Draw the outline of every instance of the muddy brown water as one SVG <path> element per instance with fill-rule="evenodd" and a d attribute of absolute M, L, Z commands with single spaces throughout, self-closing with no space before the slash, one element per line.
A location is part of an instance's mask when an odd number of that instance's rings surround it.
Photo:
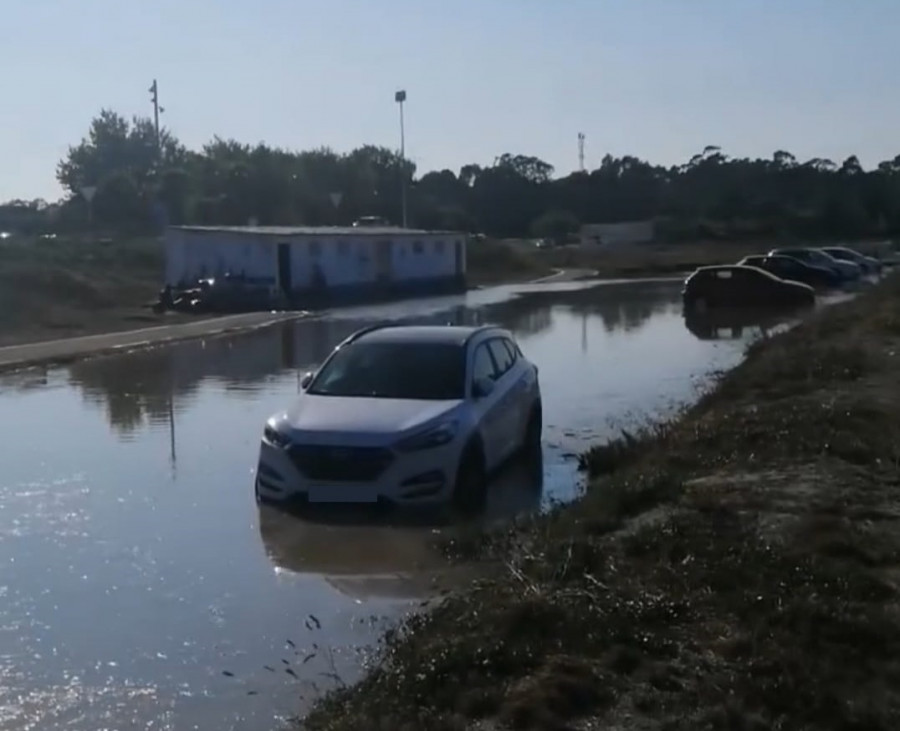
<path fill-rule="evenodd" d="M 339 339 L 377 319 L 503 324 L 515 333 L 525 353 L 540 366 L 546 423 L 543 472 L 539 475 L 514 464 L 496 480 L 485 520 L 497 520 L 574 498 L 580 489 L 574 455 L 619 429 L 692 399 L 711 373 L 737 364 L 749 339 L 782 325 L 783 317 L 686 324 L 680 311 L 678 282 L 648 281 L 597 286 L 580 283 L 539 286 L 478 291 L 463 296 L 347 310 L 236 337 L 189 342 L 145 352 L 85 361 L 66 368 L 26 371 L 0 380 L 0 729 L 260 729 L 303 711 L 322 691 L 358 676 L 381 633 L 441 587 L 468 579 L 466 566 L 448 570 L 434 544 L 460 528 L 400 516 L 372 518 L 344 511 L 303 519 L 256 507 L 251 491 L 258 443 L 264 419 L 297 394 L 300 374 L 322 360 Z"/>

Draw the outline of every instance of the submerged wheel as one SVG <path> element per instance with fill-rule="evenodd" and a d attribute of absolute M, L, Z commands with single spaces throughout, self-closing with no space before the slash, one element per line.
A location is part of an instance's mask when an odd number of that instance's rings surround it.
<path fill-rule="evenodd" d="M 454 506 L 464 513 L 474 513 L 485 506 L 487 495 L 487 476 L 483 456 L 480 449 L 475 445 L 469 445 L 462 455 L 458 469 L 452 498 Z"/>
<path fill-rule="evenodd" d="M 536 404 L 532 408 L 527 424 L 524 438 L 522 446 L 522 450 L 525 455 L 530 456 L 541 455 L 542 423 L 542 408 L 540 404 Z"/>

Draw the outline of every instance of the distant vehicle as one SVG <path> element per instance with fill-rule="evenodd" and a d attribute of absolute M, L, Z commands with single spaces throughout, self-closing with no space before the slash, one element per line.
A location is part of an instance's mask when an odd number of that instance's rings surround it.
<path fill-rule="evenodd" d="M 815 290 L 808 285 L 782 279 L 760 268 L 740 265 L 702 267 L 693 273 L 685 282 L 682 293 L 685 309 L 702 311 L 715 307 L 787 307 L 808 305 L 815 303 Z"/>
<path fill-rule="evenodd" d="M 492 327 L 421 326 L 385 325 L 359 331 L 342 342 L 315 373 L 308 373 L 301 381 L 302 392 L 295 405 L 267 420 L 262 438 L 255 490 L 258 501 L 280 503 L 292 501 L 408 504 L 452 502 L 466 510 L 480 508 L 486 497 L 488 475 L 520 450 L 536 455 L 541 451 L 542 405 L 537 368 L 527 360 L 508 331 Z"/>
<path fill-rule="evenodd" d="M 383 217 L 376 216 L 363 216 L 353 222 L 353 227 L 385 227 L 390 225 Z"/>
<path fill-rule="evenodd" d="M 843 280 L 841 276 L 832 269 L 808 264 L 792 257 L 776 255 L 777 256 L 760 255 L 746 257 L 737 263 L 742 266 L 754 266 L 769 272 L 782 279 L 799 282 L 820 289 L 828 289 L 840 286 Z"/>
<path fill-rule="evenodd" d="M 163 312 L 170 309 L 177 311 L 195 313 L 212 312 L 216 313 L 261 311 L 283 307 L 285 303 L 280 300 L 280 292 L 271 278 L 256 278 L 226 273 L 223 277 L 209 277 L 198 279 L 189 286 L 176 288 L 166 287 L 160 292 L 159 300 L 154 306 L 154 311 Z"/>
<path fill-rule="evenodd" d="M 814 248 L 798 247 L 796 248 L 785 248 L 775 249 L 769 252 L 770 256 L 778 255 L 789 256 L 805 263 L 832 269 L 842 276 L 844 282 L 851 281 L 859 278 L 862 274 L 860 267 L 854 263 L 839 260 L 821 250 Z"/>
<path fill-rule="evenodd" d="M 881 273 L 883 267 L 881 262 L 877 259 L 873 257 L 867 256 L 848 247 L 837 246 L 821 247 L 823 252 L 840 261 L 844 261 L 853 263 L 859 266 L 864 274 L 873 275 L 877 275 Z"/>

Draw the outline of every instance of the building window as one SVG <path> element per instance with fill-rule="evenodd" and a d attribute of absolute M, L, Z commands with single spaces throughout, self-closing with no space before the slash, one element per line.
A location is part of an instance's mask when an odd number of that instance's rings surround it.
<path fill-rule="evenodd" d="M 349 254 L 350 247 L 348 241 L 344 239 L 339 239 L 337 245 L 338 254 L 341 256 L 345 256 Z"/>
<path fill-rule="evenodd" d="M 423 243 L 420 241 L 414 241 L 412 247 L 413 253 L 417 254 L 421 254 L 423 251 Z"/>
<path fill-rule="evenodd" d="M 442 240 L 436 240 L 434 243 L 434 249 L 435 253 L 439 254 L 443 254 L 445 247 L 445 242 Z"/>
<path fill-rule="evenodd" d="M 321 254 L 321 246 L 320 242 L 316 241 L 309 241 L 309 250 L 310 256 L 314 258 L 318 258 Z"/>

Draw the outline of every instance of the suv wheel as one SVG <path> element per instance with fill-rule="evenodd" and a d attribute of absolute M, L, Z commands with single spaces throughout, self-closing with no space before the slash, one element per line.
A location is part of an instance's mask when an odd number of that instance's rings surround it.
<path fill-rule="evenodd" d="M 527 456 L 533 456 L 541 453 L 542 426 L 542 408 L 539 402 L 533 406 L 528 420 L 522 447 L 523 453 Z"/>
<path fill-rule="evenodd" d="M 487 477 L 483 457 L 479 448 L 474 444 L 467 447 L 461 458 L 457 473 L 453 494 L 453 502 L 456 507 L 463 512 L 469 514 L 476 512 L 485 506 L 487 494 Z"/>

